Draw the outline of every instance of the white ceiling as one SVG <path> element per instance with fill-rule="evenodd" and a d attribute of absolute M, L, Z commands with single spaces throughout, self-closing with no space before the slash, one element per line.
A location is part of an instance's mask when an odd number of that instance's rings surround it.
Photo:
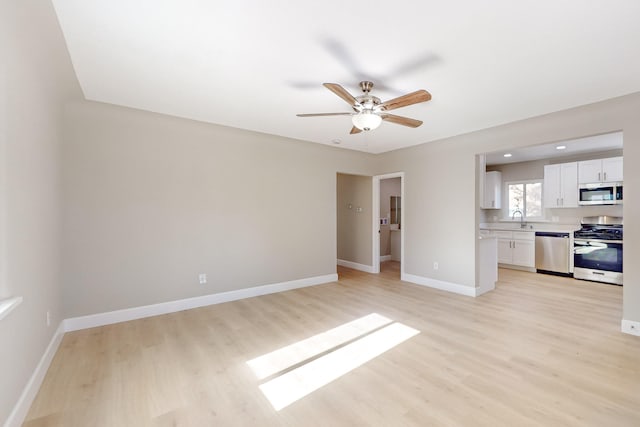
<path fill-rule="evenodd" d="M 607 134 L 598 135 L 555 142 L 533 146 L 499 151 L 486 154 L 486 165 L 495 165 L 528 161 L 576 156 L 580 154 L 601 152 L 611 150 L 619 150 L 623 149 L 623 132 L 615 132 Z M 507 153 L 512 155 L 509 157 L 503 157 Z M 562 149 L 558 149 L 558 147 L 566 147 Z"/>
<path fill-rule="evenodd" d="M 346 1 L 254 0 L 216 1 L 196 0 L 53 0 L 81 87 L 87 99 L 326 144 L 339 138 L 341 147 L 377 153 L 413 145 L 640 91 L 640 0 L 539 0 L 535 1 L 483 0 Z M 323 82 L 339 83 L 358 96 L 358 82 L 366 76 L 379 85 L 373 91 L 382 101 L 422 88 L 434 95 L 430 102 L 393 111 L 425 122 L 420 128 L 412 129 L 385 122 L 375 131 L 349 136 L 350 117 L 298 118 L 295 113 L 349 112 L 349 105 L 322 86 Z"/>

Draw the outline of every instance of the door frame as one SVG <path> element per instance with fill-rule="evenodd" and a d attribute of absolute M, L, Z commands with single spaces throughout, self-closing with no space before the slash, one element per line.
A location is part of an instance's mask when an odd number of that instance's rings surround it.
<path fill-rule="evenodd" d="M 400 228 L 401 238 L 401 268 L 400 266 L 401 277 L 404 276 L 405 266 L 405 232 L 406 228 L 405 215 L 405 172 L 391 173 L 373 176 L 372 185 L 372 210 L 373 214 L 372 229 L 372 247 L 373 273 L 380 274 L 380 181 L 386 179 L 399 177 L 401 181 L 401 224 Z"/>

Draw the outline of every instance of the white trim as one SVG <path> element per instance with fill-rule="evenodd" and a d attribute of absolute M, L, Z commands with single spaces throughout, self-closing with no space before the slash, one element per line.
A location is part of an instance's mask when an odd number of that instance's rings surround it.
<path fill-rule="evenodd" d="M 635 321 L 622 319 L 621 324 L 621 332 L 633 335 L 640 336 L 640 323 L 639 321 Z"/>
<path fill-rule="evenodd" d="M 380 221 L 380 179 L 378 176 L 374 176 L 372 180 L 372 236 L 372 260 L 373 268 L 371 273 L 376 274 L 380 273 L 380 228 L 381 230 Z"/>
<path fill-rule="evenodd" d="M 374 176 L 372 182 L 373 187 L 372 202 L 373 221 L 372 236 L 372 247 L 373 269 L 372 273 L 376 274 L 380 273 L 380 263 L 382 260 L 380 254 L 380 181 L 384 179 L 397 178 L 401 178 L 401 226 L 400 230 L 401 236 L 401 250 L 400 269 L 401 277 L 404 273 L 405 260 L 405 230 L 406 226 L 405 217 L 405 172 L 395 172 L 393 173 L 384 174 Z"/>
<path fill-rule="evenodd" d="M 326 275 L 313 277 L 237 290 L 201 296 L 155 304 L 72 318 L 64 320 L 64 328 L 67 332 L 127 321 L 185 310 L 258 296 L 337 281 L 339 276 L 335 273 Z"/>
<path fill-rule="evenodd" d="M 380 256 L 380 262 L 391 261 L 391 255 L 382 255 L 384 256 Z"/>
<path fill-rule="evenodd" d="M 24 389 L 12 411 L 6 421 L 3 427 L 18 427 L 22 424 L 38 392 L 53 358 L 61 342 L 64 335 L 64 322 L 61 322 Z"/>
<path fill-rule="evenodd" d="M 497 246 L 497 238 L 493 237 L 479 237 L 478 239 L 477 252 L 477 263 L 476 267 L 477 271 L 477 281 L 474 296 L 479 296 L 495 289 L 495 284 L 498 279 Z"/>
<path fill-rule="evenodd" d="M 362 271 L 369 273 L 376 273 L 375 268 L 374 266 L 371 266 L 357 263 L 345 260 L 338 259 L 337 261 L 337 265 L 350 268 L 357 270 Z"/>
<path fill-rule="evenodd" d="M 0 321 L 4 318 L 23 301 L 23 297 L 15 297 L 3 300 L 0 300 Z"/>
<path fill-rule="evenodd" d="M 401 276 L 401 280 L 424 286 L 458 294 L 475 297 L 476 295 L 476 288 L 468 286 L 452 283 L 410 274 L 404 273 Z"/>
<path fill-rule="evenodd" d="M 495 287 L 493 288 L 474 288 L 474 294 L 471 296 L 476 297 L 477 297 L 482 295 L 495 289 Z"/>

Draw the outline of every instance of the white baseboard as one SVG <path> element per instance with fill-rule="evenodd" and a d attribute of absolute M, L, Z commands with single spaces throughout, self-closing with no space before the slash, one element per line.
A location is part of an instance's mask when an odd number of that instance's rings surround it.
<path fill-rule="evenodd" d="M 64 321 L 64 330 L 68 332 L 83 329 L 95 327 L 132 320 L 175 312 L 252 297 L 274 293 L 336 281 L 339 279 L 336 273 L 326 275 L 243 289 L 195 297 L 150 305 L 136 307 L 91 315 L 69 318 Z"/>
<path fill-rule="evenodd" d="M 623 319 L 621 322 L 621 332 L 633 335 L 640 336 L 640 323 L 639 321 L 635 321 L 627 320 Z"/>
<path fill-rule="evenodd" d="M 380 262 L 390 261 L 392 260 L 391 255 L 382 255 L 384 256 L 380 256 Z"/>
<path fill-rule="evenodd" d="M 495 283 L 486 286 L 474 288 L 474 294 L 471 296 L 477 297 L 486 293 L 494 290 L 495 288 Z"/>
<path fill-rule="evenodd" d="M 38 392 L 53 358 L 61 342 L 64 335 L 64 322 L 61 322 L 24 389 L 12 411 L 5 422 L 4 427 L 17 427 L 22 425 L 27 414 Z"/>
<path fill-rule="evenodd" d="M 446 291 L 467 296 L 476 296 L 476 288 L 448 282 L 442 281 L 435 279 L 404 273 L 401 277 L 401 280 L 424 286 Z"/>
<path fill-rule="evenodd" d="M 373 266 L 366 265 L 353 262 L 344 260 L 337 259 L 337 265 L 342 266 L 369 273 L 375 273 L 374 268 Z"/>

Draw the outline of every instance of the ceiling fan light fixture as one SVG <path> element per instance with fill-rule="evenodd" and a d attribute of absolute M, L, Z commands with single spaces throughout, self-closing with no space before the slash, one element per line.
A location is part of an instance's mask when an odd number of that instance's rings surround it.
<path fill-rule="evenodd" d="M 373 130 L 379 127 L 383 119 L 379 115 L 368 110 L 366 110 L 352 116 L 352 122 L 355 127 L 361 130 L 366 131 Z"/>

